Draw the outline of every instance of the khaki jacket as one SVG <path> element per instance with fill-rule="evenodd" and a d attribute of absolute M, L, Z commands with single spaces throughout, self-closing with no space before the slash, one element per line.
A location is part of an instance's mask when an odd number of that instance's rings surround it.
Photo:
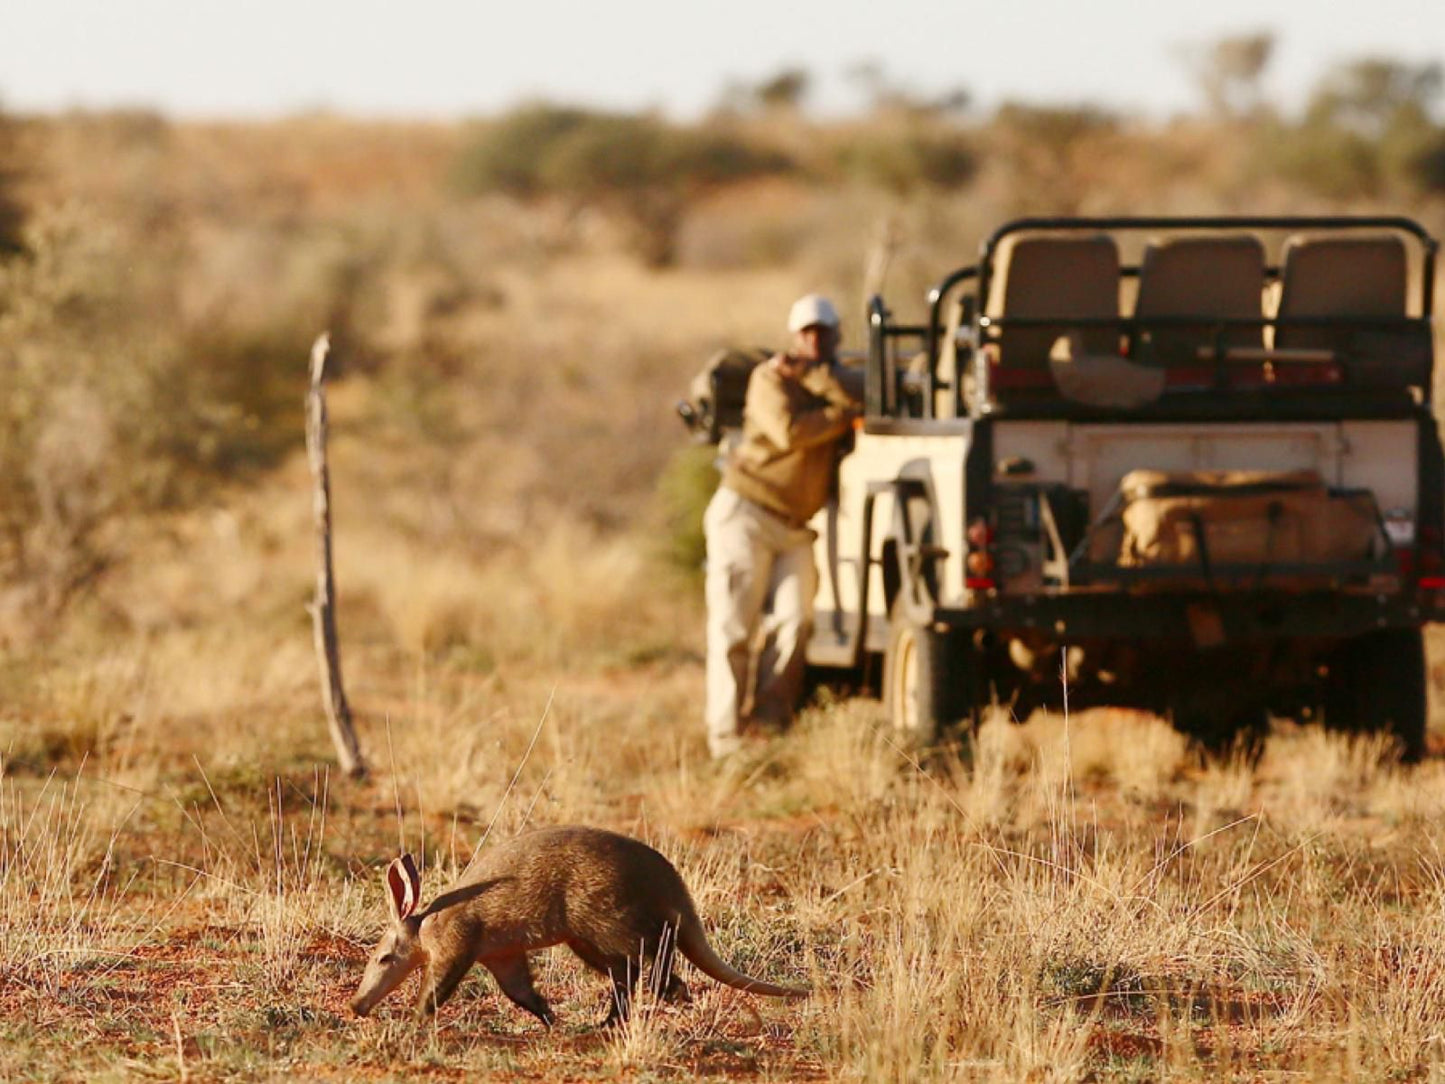
<path fill-rule="evenodd" d="M 779 356 L 754 368 L 747 387 L 741 438 L 730 454 L 723 472 L 723 485 L 796 525 L 802 526 L 827 500 L 832 478 L 836 442 L 849 431 L 860 406 L 829 366 L 815 365 L 798 378 L 785 377 Z"/>

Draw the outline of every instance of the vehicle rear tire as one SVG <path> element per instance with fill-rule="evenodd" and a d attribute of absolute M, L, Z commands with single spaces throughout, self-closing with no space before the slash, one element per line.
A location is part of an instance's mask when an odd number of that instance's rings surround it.
<path fill-rule="evenodd" d="M 1250 767 L 1256 766 L 1262 758 L 1269 733 L 1269 716 L 1264 696 L 1253 681 L 1235 682 L 1229 679 L 1231 669 L 1244 665 L 1233 653 L 1219 653 L 1201 659 L 1197 671 L 1180 680 L 1168 695 L 1170 713 L 1174 727 L 1185 735 L 1202 763 L 1224 763 L 1234 761 Z"/>
<path fill-rule="evenodd" d="M 948 637 L 931 627 L 911 620 L 896 607 L 890 623 L 889 640 L 884 661 L 883 698 L 894 737 L 905 749 L 918 750 L 935 744 L 943 727 L 955 720 L 956 712 L 947 651 Z"/>
<path fill-rule="evenodd" d="M 1367 634 L 1341 645 L 1330 660 L 1324 695 L 1324 722 L 1327 729 L 1368 734 L 1387 733 L 1394 736 L 1402 763 L 1417 764 L 1426 752 L 1426 671 L 1422 631 L 1415 629 L 1387 629 Z"/>
<path fill-rule="evenodd" d="M 1202 764 L 1238 762 L 1252 768 L 1257 766 L 1263 755 L 1269 731 L 1269 717 L 1265 709 L 1257 705 L 1244 705 L 1232 711 L 1199 711 L 1186 707 L 1175 708 L 1173 714 L 1175 727 L 1185 734 Z"/>

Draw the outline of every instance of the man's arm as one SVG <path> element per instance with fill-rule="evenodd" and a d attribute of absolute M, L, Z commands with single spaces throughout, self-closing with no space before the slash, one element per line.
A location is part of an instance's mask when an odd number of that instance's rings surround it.
<path fill-rule="evenodd" d="M 842 398 L 836 401 L 831 394 L 826 396 L 827 404 L 811 409 L 798 411 L 793 408 L 776 367 L 772 361 L 756 368 L 749 382 L 745 406 L 745 419 L 750 422 L 775 446 L 783 451 L 809 447 L 835 439 L 847 431 L 857 411 L 855 400 L 829 375 L 828 379 Z M 810 386 L 808 390 L 821 394 Z"/>
<path fill-rule="evenodd" d="M 814 394 L 826 399 L 834 405 L 857 407 L 861 406 L 863 387 L 863 373 L 858 370 L 845 370 L 837 363 L 827 366 L 819 365 L 808 371 L 803 380 L 804 387 Z"/>

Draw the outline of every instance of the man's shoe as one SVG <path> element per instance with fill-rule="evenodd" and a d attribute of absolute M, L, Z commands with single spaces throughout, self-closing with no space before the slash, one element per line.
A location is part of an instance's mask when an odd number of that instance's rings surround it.
<path fill-rule="evenodd" d="M 709 747 L 712 759 L 717 762 L 762 749 L 770 744 L 776 733 L 766 733 L 751 728 L 740 732 L 722 737 L 709 736 Z"/>

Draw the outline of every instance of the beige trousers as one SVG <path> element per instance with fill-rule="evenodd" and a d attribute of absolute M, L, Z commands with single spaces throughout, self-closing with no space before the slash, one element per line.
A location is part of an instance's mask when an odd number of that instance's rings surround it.
<path fill-rule="evenodd" d="M 707 545 L 706 582 L 707 620 L 705 717 L 710 751 L 717 758 L 739 747 L 739 725 L 746 713 L 764 725 L 783 725 L 791 720 L 802 686 L 804 655 L 811 629 L 817 577 L 812 551 L 815 534 L 811 529 L 794 527 L 725 486 L 719 486 L 703 518 Z M 753 668 L 753 644 L 761 630 L 764 639 Z M 750 705 L 748 699 L 750 669 L 752 673 Z"/>

